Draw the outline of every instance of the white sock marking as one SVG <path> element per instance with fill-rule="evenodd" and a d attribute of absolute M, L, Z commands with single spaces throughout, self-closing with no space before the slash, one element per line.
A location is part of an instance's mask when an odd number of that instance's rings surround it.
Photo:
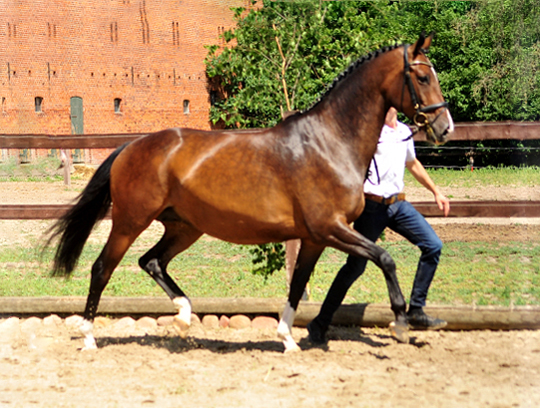
<path fill-rule="evenodd" d="M 292 326 L 294 322 L 296 311 L 291 307 L 290 302 L 287 302 L 282 316 L 279 323 L 277 331 L 279 336 L 282 340 L 285 347 L 285 352 L 289 352 L 296 351 L 300 350 L 299 346 L 297 345 L 292 336 Z"/>
<path fill-rule="evenodd" d="M 191 318 L 191 313 L 192 309 L 190 300 L 186 296 L 173 299 L 173 303 L 178 311 L 178 318 L 184 322 L 189 326 Z"/>
<path fill-rule="evenodd" d="M 85 319 L 82 323 L 80 327 L 80 329 L 81 333 L 85 336 L 84 341 L 84 346 L 82 350 L 90 350 L 97 349 L 97 345 L 95 341 L 95 339 L 93 335 L 93 323 Z"/>

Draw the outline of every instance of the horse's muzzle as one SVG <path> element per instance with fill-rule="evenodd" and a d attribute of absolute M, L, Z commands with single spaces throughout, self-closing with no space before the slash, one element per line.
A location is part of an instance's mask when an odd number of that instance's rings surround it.
<path fill-rule="evenodd" d="M 427 138 L 428 142 L 435 143 L 433 144 L 440 145 L 446 143 L 448 138 L 454 130 L 454 124 L 451 116 L 447 108 L 443 108 L 443 112 L 441 112 L 435 117 L 433 121 L 426 121 L 423 127 L 426 133 Z"/>

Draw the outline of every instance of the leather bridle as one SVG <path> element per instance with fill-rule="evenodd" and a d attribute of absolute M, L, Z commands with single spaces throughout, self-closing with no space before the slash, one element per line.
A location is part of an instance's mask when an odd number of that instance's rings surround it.
<path fill-rule="evenodd" d="M 448 109 L 448 104 L 446 101 L 422 107 L 420 106 L 420 102 L 412 81 L 410 73 L 411 71 L 411 66 L 416 65 L 425 65 L 433 69 L 433 66 L 430 62 L 417 60 L 410 62 L 409 63 L 407 49 L 408 51 L 409 44 L 404 44 L 404 88 L 407 84 L 410 93 L 413 106 L 416 112 L 413 118 L 415 125 L 419 128 L 425 128 L 425 130 L 435 141 L 435 135 L 432 126 L 438 119 L 445 110 L 438 114 L 432 122 L 429 121 L 426 113 L 432 112 L 440 108 Z M 403 105 L 403 89 L 402 92 L 402 100 L 401 105 Z"/>

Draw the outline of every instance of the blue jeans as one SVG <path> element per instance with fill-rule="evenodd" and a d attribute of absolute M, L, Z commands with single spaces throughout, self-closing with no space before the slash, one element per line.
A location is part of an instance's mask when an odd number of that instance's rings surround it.
<path fill-rule="evenodd" d="M 410 306 L 417 307 L 425 307 L 427 294 L 438 264 L 443 244 L 433 229 L 420 213 L 408 201 L 398 201 L 390 205 L 380 204 L 374 201 L 366 200 L 365 210 L 354 223 L 354 229 L 375 243 L 386 227 L 398 233 L 415 245 L 422 251 L 418 264 L 410 299 Z M 355 280 L 364 273 L 367 261 L 366 259 L 349 255 L 346 263 L 340 270 L 333 282 L 321 308 L 319 315 L 313 321 L 325 331 L 331 323 L 333 315 L 341 304 L 348 290 Z"/>

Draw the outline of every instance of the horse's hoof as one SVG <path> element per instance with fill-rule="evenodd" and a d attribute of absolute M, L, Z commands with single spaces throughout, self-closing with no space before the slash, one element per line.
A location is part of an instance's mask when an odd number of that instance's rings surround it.
<path fill-rule="evenodd" d="M 294 346 L 290 345 L 285 347 L 285 349 L 284 353 L 287 354 L 296 353 L 301 351 L 301 349 L 296 343 Z"/>
<path fill-rule="evenodd" d="M 187 338 L 188 333 L 190 325 L 186 322 L 177 316 L 175 316 L 173 320 L 173 325 L 177 332 L 179 336 L 183 339 Z"/>
<path fill-rule="evenodd" d="M 84 347 L 80 350 L 82 351 L 97 350 L 97 345 L 94 338 L 93 337 L 91 338 L 85 338 L 84 341 Z"/>
<path fill-rule="evenodd" d="M 402 324 L 394 322 L 390 323 L 389 327 L 391 335 L 396 340 L 401 343 L 408 344 L 409 342 L 409 337 L 408 328 L 406 324 Z"/>

